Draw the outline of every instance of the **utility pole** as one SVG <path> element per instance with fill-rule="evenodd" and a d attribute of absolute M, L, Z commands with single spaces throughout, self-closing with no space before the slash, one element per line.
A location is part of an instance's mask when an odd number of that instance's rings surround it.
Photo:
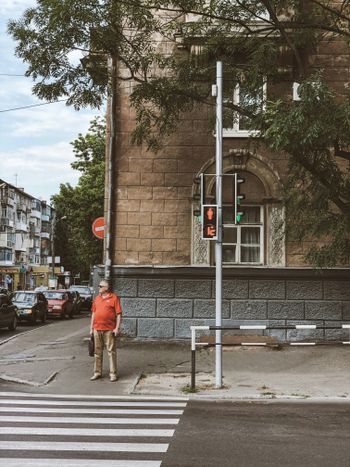
<path fill-rule="evenodd" d="M 51 261 L 52 259 L 51 266 L 51 278 L 53 282 L 55 279 L 55 241 L 54 237 L 55 233 L 56 213 L 54 210 L 52 216 L 51 235 Z M 56 287 L 55 284 L 54 287 Z"/>
<path fill-rule="evenodd" d="M 222 62 L 218 60 L 216 70 L 216 203 L 218 207 L 217 239 L 215 245 L 216 277 L 216 293 L 215 297 L 216 323 L 217 328 L 222 326 L 222 93 L 223 83 Z M 222 330 L 215 330 L 216 336 L 216 351 L 215 355 L 216 359 L 216 388 L 222 388 Z"/>

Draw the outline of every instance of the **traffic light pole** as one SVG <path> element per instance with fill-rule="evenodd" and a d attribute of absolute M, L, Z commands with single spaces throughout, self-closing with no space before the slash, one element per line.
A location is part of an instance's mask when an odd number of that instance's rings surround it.
<path fill-rule="evenodd" d="M 222 66 L 222 62 L 218 60 L 216 68 L 216 202 L 218 209 L 217 238 L 215 245 L 216 276 L 216 293 L 215 298 L 216 322 L 216 326 L 221 328 L 222 324 L 222 113 L 222 88 L 223 81 Z M 215 358 L 216 362 L 216 388 L 222 388 L 222 330 L 215 330 L 216 334 Z"/>

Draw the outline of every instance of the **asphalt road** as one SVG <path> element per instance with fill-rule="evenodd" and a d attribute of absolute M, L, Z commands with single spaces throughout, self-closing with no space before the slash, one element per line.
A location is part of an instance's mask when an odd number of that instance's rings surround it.
<path fill-rule="evenodd" d="M 1 328 L 0 331 L 0 345 L 4 342 L 5 342 L 9 339 L 22 333 L 47 325 L 50 321 L 45 322 L 47 323 L 41 324 L 43 323 L 38 323 L 35 325 L 25 322 L 20 322 L 17 327 L 15 331 L 11 331 L 6 328 Z"/>
<path fill-rule="evenodd" d="M 28 322 L 24 321 L 19 321 L 17 327 L 15 331 L 11 331 L 6 328 L 0 328 L 0 345 L 5 342 L 9 339 L 20 334 L 25 333 L 34 329 L 42 327 L 47 325 L 53 323 L 61 321 L 58 317 L 54 319 L 47 319 L 45 323 L 38 322 L 38 323 L 34 325 Z M 80 315 L 75 315 L 73 319 L 79 319 L 86 316 L 89 312 L 82 311 Z"/>
<path fill-rule="evenodd" d="M 190 401 L 181 419 L 166 455 L 163 460 L 162 467 L 307 467 L 350 467 L 350 404 L 342 403 L 335 404 L 297 403 L 242 403 L 223 401 Z"/>

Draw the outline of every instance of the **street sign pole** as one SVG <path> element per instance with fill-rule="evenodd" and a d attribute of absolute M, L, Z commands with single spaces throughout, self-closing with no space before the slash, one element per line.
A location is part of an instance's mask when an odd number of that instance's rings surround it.
<path fill-rule="evenodd" d="M 216 203 L 218 207 L 217 239 L 215 246 L 216 274 L 216 302 L 215 306 L 216 312 L 216 326 L 221 328 L 222 324 L 222 85 L 223 81 L 222 68 L 222 62 L 218 60 L 216 70 Z M 222 385 L 222 332 L 221 329 L 216 331 L 216 354 L 216 387 L 221 389 Z"/>

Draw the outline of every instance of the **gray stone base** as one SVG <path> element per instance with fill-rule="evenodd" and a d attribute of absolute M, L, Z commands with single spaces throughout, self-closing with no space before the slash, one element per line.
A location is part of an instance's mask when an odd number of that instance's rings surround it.
<path fill-rule="evenodd" d="M 350 323 L 350 269 L 336 269 L 324 271 L 316 271 L 309 269 L 224 268 L 222 290 L 222 324 L 227 327 L 243 324 L 287 325 L 304 324 L 316 324 L 322 326 L 336 326 L 342 323 Z M 189 339 L 191 325 L 215 325 L 215 269 L 211 267 L 157 267 L 114 267 L 112 271 L 113 290 L 121 296 L 123 312 L 123 332 L 131 337 L 166 339 Z M 273 335 L 281 341 L 326 340 L 350 340 L 350 330 L 278 330 L 254 331 L 255 334 Z M 97 285 L 104 272 L 103 267 L 95 266 L 94 271 L 94 287 Z M 229 334 L 253 334 L 246 331 L 228 331 Z"/>

